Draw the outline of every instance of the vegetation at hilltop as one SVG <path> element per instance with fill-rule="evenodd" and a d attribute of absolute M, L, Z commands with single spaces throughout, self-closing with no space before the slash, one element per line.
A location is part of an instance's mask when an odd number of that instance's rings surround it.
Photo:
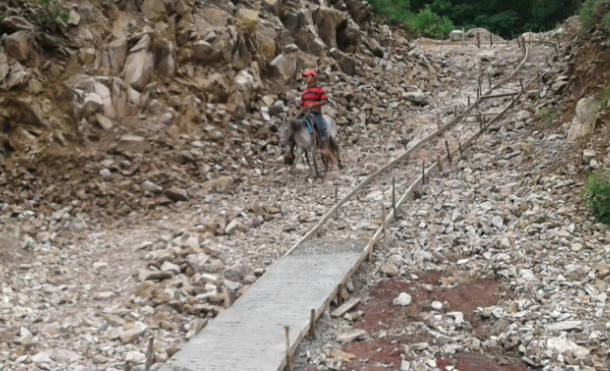
<path fill-rule="evenodd" d="M 514 0 L 509 2 L 502 0 L 368 0 L 376 12 L 386 17 L 392 22 L 403 25 L 415 33 L 430 37 L 445 37 L 454 27 L 466 29 L 477 27 L 483 27 L 505 38 L 509 38 L 527 31 L 536 32 L 551 29 L 558 23 L 575 13 L 580 8 L 581 0 Z M 608 0 L 588 0 L 585 2 L 608 2 Z"/>

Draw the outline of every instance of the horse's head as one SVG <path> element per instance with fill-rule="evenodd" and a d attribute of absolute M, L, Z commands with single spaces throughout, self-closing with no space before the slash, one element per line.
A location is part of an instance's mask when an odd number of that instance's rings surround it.
<path fill-rule="evenodd" d="M 292 120 L 287 120 L 282 123 L 282 124 L 279 129 L 279 144 L 282 149 L 283 149 L 290 144 L 290 138 L 292 137 L 293 133 L 292 126 L 290 122 Z"/>
<path fill-rule="evenodd" d="M 293 139 L 296 132 L 301 128 L 302 122 L 297 119 L 291 119 L 284 121 L 279 130 L 279 134 L 280 140 L 279 144 L 282 148 L 290 145 Z"/>

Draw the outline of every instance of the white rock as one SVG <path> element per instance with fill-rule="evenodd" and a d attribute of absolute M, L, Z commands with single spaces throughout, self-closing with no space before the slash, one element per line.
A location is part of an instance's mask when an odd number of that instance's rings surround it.
<path fill-rule="evenodd" d="M 136 351 L 130 351 L 126 353 L 124 359 L 126 362 L 139 363 L 144 363 L 146 360 L 146 356 L 142 352 Z"/>
<path fill-rule="evenodd" d="M 404 292 L 403 292 L 399 294 L 399 296 L 394 299 L 393 302 L 394 305 L 404 306 L 408 306 L 411 302 L 411 300 L 412 300 L 410 295 Z"/>
<path fill-rule="evenodd" d="M 32 357 L 32 361 L 37 364 L 44 363 L 52 363 L 53 361 L 52 357 L 51 356 L 53 352 L 52 350 L 45 350 L 40 352 L 39 352 L 33 356 Z"/>
<path fill-rule="evenodd" d="M 583 359 L 589 355 L 589 350 L 583 347 L 578 345 L 571 340 L 564 337 L 556 337 L 547 339 L 547 349 L 554 351 L 560 354 L 565 354 L 563 353 L 569 352 L 573 354 L 578 358 Z"/>
<path fill-rule="evenodd" d="M 538 281 L 537 277 L 536 276 L 532 270 L 528 269 L 521 269 L 520 271 L 521 279 L 527 282 L 533 282 Z"/>
<path fill-rule="evenodd" d="M 545 327 L 549 330 L 554 331 L 559 331 L 570 330 L 580 328 L 582 328 L 583 324 L 583 322 L 578 320 L 570 320 L 572 321 L 566 321 L 558 322 L 551 324 L 549 324 Z"/>

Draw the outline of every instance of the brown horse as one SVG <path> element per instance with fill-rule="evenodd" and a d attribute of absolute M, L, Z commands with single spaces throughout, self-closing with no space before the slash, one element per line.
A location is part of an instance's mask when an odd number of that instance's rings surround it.
<path fill-rule="evenodd" d="M 306 114 L 304 118 L 295 119 L 284 122 L 280 128 L 280 145 L 285 156 L 286 163 L 291 165 L 291 172 L 294 173 L 297 161 L 304 155 L 313 175 L 323 178 L 326 174 L 331 163 L 333 163 L 342 169 L 339 151 L 339 147 L 336 138 L 336 126 L 329 116 L 323 115 L 324 119 L 327 123 L 328 141 L 322 140 L 317 130 L 310 134 L 306 119 L 312 124 L 314 121 L 310 114 Z M 294 158 L 290 162 L 292 153 L 291 149 L 294 144 L 295 149 Z"/>

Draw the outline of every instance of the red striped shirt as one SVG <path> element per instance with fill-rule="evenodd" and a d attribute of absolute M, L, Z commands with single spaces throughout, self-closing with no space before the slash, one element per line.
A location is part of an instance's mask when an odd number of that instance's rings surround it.
<path fill-rule="evenodd" d="M 327 100 L 327 97 L 323 89 L 319 86 L 315 86 L 305 89 L 301 94 L 301 106 L 306 107 L 310 106 L 314 103 Z M 317 109 L 319 110 L 319 106 Z"/>

